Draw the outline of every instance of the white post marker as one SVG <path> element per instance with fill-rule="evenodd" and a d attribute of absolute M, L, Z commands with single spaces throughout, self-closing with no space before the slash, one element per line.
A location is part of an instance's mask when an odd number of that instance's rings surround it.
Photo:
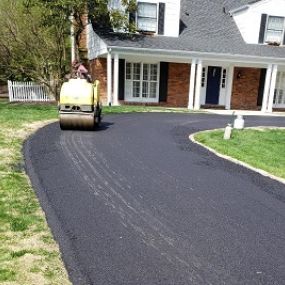
<path fill-rule="evenodd" d="M 224 137 L 222 137 L 226 140 L 229 140 L 231 137 L 232 127 L 231 123 L 230 125 L 229 123 L 225 129 L 224 133 Z"/>
<path fill-rule="evenodd" d="M 243 129 L 244 127 L 244 121 L 243 116 L 239 114 L 238 116 L 237 114 L 237 117 L 234 121 L 234 128 L 237 129 Z"/>

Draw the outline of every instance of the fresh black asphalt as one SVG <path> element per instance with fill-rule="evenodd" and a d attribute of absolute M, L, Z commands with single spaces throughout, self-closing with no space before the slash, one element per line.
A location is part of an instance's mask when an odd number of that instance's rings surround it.
<path fill-rule="evenodd" d="M 55 123 L 41 129 L 26 142 L 24 149 L 27 171 L 47 217 L 48 222 L 59 245 L 73 285 L 121 285 L 249 284 L 285 284 L 285 185 L 217 157 L 203 148 L 189 141 L 188 135 L 199 130 L 223 127 L 233 118 L 224 116 L 197 114 L 142 113 L 105 116 L 103 126 L 96 132 L 72 131 L 60 131 L 59 125 Z M 245 117 L 246 125 L 285 126 L 285 118 Z M 279 148 L 285 148 L 285 143 Z"/>

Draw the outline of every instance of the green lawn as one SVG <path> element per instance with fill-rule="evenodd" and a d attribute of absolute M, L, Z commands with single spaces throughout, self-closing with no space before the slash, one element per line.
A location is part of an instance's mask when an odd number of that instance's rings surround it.
<path fill-rule="evenodd" d="M 185 113 L 189 113 L 189 110 L 186 108 L 171 108 L 156 106 L 140 106 L 124 105 L 120 105 L 122 106 L 103 107 L 103 113 L 106 114 L 125 113 L 144 112 L 166 112 Z"/>
<path fill-rule="evenodd" d="M 29 285 L 34 284 L 41 285 L 45 284 L 60 285 L 70 284 L 65 269 L 61 260 L 58 247 L 53 239 L 36 197 L 29 183 L 29 179 L 25 174 L 23 167 L 23 159 L 21 150 L 23 141 L 28 135 L 43 124 L 35 122 L 53 119 L 57 117 L 56 107 L 51 105 L 32 105 L 10 104 L 2 100 L 0 102 L 0 148 L 0 284 L 10 284 Z"/>
<path fill-rule="evenodd" d="M 233 130 L 232 140 L 223 140 L 223 130 L 218 130 L 206 132 L 202 132 L 195 135 L 195 139 L 199 142 L 221 153 L 232 157 L 249 164 L 254 167 L 259 168 L 279 177 L 285 178 L 285 129 L 268 129 L 255 129 Z"/>

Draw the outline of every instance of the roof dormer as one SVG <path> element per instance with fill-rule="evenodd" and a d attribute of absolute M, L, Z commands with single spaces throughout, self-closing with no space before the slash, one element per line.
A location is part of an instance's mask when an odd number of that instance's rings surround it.
<path fill-rule="evenodd" d="M 250 5 L 243 6 L 230 12 L 234 19 L 245 42 L 249 44 L 265 44 L 276 45 L 276 46 L 285 44 L 285 0 L 262 0 Z"/>
<path fill-rule="evenodd" d="M 259 43 L 261 44 L 265 44 L 278 45 L 285 44 L 285 17 L 262 14 L 261 17 L 260 29 L 259 34 Z"/>

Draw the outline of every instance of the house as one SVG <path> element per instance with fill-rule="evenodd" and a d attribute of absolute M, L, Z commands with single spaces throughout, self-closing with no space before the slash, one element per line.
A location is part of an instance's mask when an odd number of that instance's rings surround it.
<path fill-rule="evenodd" d="M 92 77 L 101 80 L 101 92 L 105 104 L 151 104 L 164 106 L 181 107 L 197 110 L 204 107 L 235 109 L 260 110 L 264 112 L 285 108 L 285 0 L 262 0 L 258 1 L 242 0 L 198 0 L 137 0 L 138 8 L 136 14 L 129 17 L 136 21 L 139 32 L 132 34 L 116 32 L 98 32 L 93 30 L 92 23 L 88 25 L 87 37 L 88 55 Z M 111 1 L 116 5 L 120 5 L 119 1 Z"/>

